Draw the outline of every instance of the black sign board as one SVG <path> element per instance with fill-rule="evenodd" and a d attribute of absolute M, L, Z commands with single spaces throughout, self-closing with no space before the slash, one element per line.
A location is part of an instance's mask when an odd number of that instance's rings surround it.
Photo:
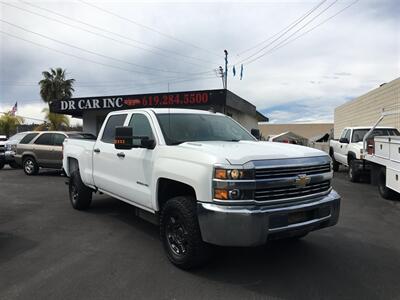
<path fill-rule="evenodd" d="M 138 95 L 126 95 L 73 98 L 68 100 L 54 101 L 50 104 L 50 110 L 51 112 L 81 116 L 84 111 L 97 110 L 118 110 L 125 109 L 142 108 L 183 107 L 203 106 L 224 105 L 226 104 L 226 90 L 204 90 L 202 91 L 194 91 L 170 93 L 142 94 Z"/>

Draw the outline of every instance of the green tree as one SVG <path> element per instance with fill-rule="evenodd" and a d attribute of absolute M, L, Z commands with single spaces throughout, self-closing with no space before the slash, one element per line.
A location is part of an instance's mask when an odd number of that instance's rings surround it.
<path fill-rule="evenodd" d="M 44 108 L 41 112 L 45 113 L 45 119 L 48 124 L 49 124 L 48 127 L 49 130 L 61 130 L 63 126 L 64 127 L 69 127 L 70 124 L 69 119 L 66 115 L 61 114 L 51 113 L 48 108 Z"/>
<path fill-rule="evenodd" d="M 51 101 L 58 101 L 67 99 L 71 98 L 74 91 L 73 86 L 75 79 L 66 79 L 66 71 L 61 68 L 57 68 L 55 69 L 51 68 L 50 71 L 46 71 L 42 72 L 43 79 L 39 81 L 40 91 L 40 95 L 43 101 L 49 105 Z"/>
<path fill-rule="evenodd" d="M 17 116 L 13 115 L 9 112 L 10 113 L 5 113 L 1 115 L 0 116 L 0 131 L 8 137 L 10 136 L 10 134 L 15 132 L 18 125 L 22 124 L 24 120 L 23 119 L 22 117 Z"/>

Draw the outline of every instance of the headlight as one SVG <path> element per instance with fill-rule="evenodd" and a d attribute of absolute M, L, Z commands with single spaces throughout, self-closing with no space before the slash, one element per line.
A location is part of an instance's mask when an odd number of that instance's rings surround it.
<path fill-rule="evenodd" d="M 254 179 L 254 171 L 251 169 L 228 169 L 216 168 L 214 173 L 214 177 L 215 179 L 226 180 L 231 180 L 250 179 Z"/>
<path fill-rule="evenodd" d="M 255 170 L 252 168 L 223 168 L 218 166 L 214 169 L 213 180 L 214 178 L 213 195 L 213 199 L 218 200 L 244 200 L 253 198 L 253 191 L 246 188 L 245 189 L 241 188 L 243 184 L 246 184 L 246 182 L 240 182 L 247 180 L 254 180 L 255 176 Z"/>

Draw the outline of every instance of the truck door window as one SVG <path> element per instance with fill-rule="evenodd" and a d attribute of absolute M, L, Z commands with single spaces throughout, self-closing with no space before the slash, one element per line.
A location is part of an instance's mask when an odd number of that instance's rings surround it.
<path fill-rule="evenodd" d="M 61 134 L 54 134 L 54 145 L 57 146 L 62 146 L 63 142 L 65 139 L 66 138 L 65 135 Z"/>
<path fill-rule="evenodd" d="M 115 138 L 115 127 L 122 126 L 123 126 L 124 122 L 126 118 L 127 114 L 117 114 L 119 115 L 114 115 L 110 116 L 104 129 L 103 135 L 102 136 L 101 141 L 107 143 L 113 143 Z"/>
<path fill-rule="evenodd" d="M 142 114 L 133 114 L 129 123 L 129 126 L 133 128 L 133 135 L 136 136 L 146 136 L 150 138 L 148 139 L 154 139 L 154 137 L 150 123 L 146 116 Z M 134 139 L 134 144 L 136 141 Z M 137 142 L 140 142 L 139 139 Z"/>
<path fill-rule="evenodd" d="M 340 137 L 340 139 L 341 139 L 346 137 L 346 133 L 350 130 L 344 129 Z"/>
<path fill-rule="evenodd" d="M 34 144 L 43 145 L 53 145 L 53 135 L 55 134 L 49 133 L 44 133 L 38 137 L 34 143 Z"/>
<path fill-rule="evenodd" d="M 345 139 L 346 137 L 349 142 L 350 142 L 350 138 L 351 130 L 347 130 L 345 137 Z"/>

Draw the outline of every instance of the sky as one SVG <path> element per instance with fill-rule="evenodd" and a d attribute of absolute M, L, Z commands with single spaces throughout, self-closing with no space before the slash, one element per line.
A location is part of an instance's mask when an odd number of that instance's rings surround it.
<path fill-rule="evenodd" d="M 60 1 L 13 1 L 1 0 L 0 5 L 0 112 L 8 111 L 18 101 L 18 115 L 33 118 L 24 120 L 28 123 L 43 119 L 42 109 L 46 106 L 40 98 L 38 82 L 42 77 L 41 73 L 50 68 L 60 67 L 67 69 L 67 77 L 76 79 L 74 97 L 129 94 L 223 88 L 220 79 L 213 70 L 224 64 L 224 48 L 229 52 L 228 89 L 252 103 L 274 123 L 313 122 L 332 122 L 334 108 L 400 76 L 400 1 L 337 0 L 313 1 L 172 1 L 92 1 L 88 0 Z M 243 63 L 243 79 L 239 80 L 240 64 Z M 231 73 L 235 64 L 236 76 Z M 79 124 L 80 120 L 75 120 L 71 123 Z"/>

